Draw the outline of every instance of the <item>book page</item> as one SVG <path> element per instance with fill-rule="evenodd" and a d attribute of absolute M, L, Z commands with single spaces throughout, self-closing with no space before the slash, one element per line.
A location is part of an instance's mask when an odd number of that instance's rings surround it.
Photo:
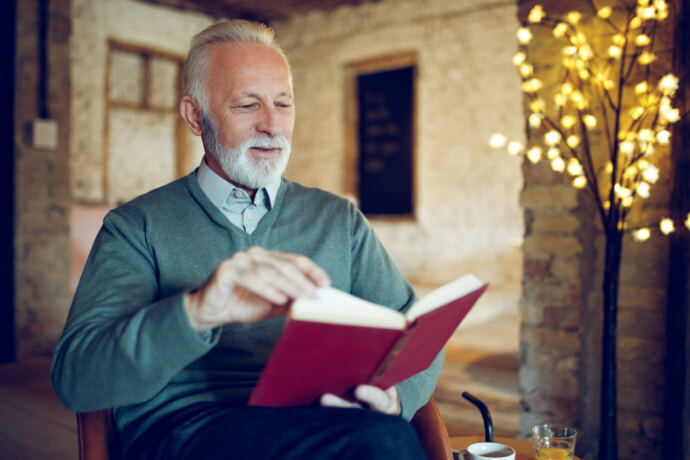
<path fill-rule="evenodd" d="M 455 299 L 463 296 L 481 287 L 484 283 L 474 275 L 469 274 L 440 287 L 426 295 L 412 306 L 408 311 L 406 316 L 411 323 L 418 317 L 450 302 Z"/>
<path fill-rule="evenodd" d="M 356 297 L 331 287 L 317 288 L 317 299 L 299 298 L 294 301 L 289 314 L 291 318 L 300 320 L 357 326 L 376 327 L 391 329 L 404 329 L 406 323 L 404 315 L 397 311 Z"/>

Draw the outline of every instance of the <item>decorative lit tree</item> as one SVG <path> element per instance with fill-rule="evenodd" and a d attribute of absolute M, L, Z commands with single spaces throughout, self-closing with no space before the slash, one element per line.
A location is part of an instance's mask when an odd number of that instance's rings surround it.
<path fill-rule="evenodd" d="M 493 135 L 489 143 L 496 148 L 506 147 L 511 155 L 525 155 L 530 162 L 549 161 L 553 170 L 571 175 L 573 187 L 588 190 L 593 199 L 605 233 L 605 253 L 603 286 L 604 316 L 603 323 L 600 458 L 617 459 L 616 335 L 619 279 L 624 232 L 631 231 L 636 241 L 648 240 L 653 229 L 647 227 L 630 228 L 627 221 L 634 204 L 649 197 L 651 188 L 660 179 L 659 160 L 667 154 L 671 137 L 669 126 L 680 119 L 680 111 L 672 106 L 672 98 L 678 87 L 678 78 L 664 69 L 655 68 L 662 60 L 658 51 L 661 23 L 670 15 L 665 0 L 638 0 L 618 1 L 615 6 L 596 7 L 591 0 L 586 3 L 588 15 L 573 10 L 562 19 L 548 17 L 540 4 L 531 8 L 527 23 L 516 32 L 520 48 L 513 61 L 523 79 L 522 87 L 529 110 L 528 123 L 528 146 L 524 147 L 518 142 L 510 142 L 501 134 Z M 533 38 L 531 27 L 549 27 L 554 37 L 564 42 L 560 59 L 562 74 L 558 88 L 547 88 L 534 74 L 534 66 L 529 61 L 529 44 Z M 664 217 L 659 224 L 659 230 L 666 235 L 683 224 Z M 684 224 L 690 230 L 690 213 Z"/>

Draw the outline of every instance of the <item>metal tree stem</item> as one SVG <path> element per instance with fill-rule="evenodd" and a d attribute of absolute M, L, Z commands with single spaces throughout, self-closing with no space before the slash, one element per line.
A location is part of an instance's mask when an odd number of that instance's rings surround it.
<path fill-rule="evenodd" d="M 607 223 L 606 236 L 606 248 L 603 286 L 604 302 L 603 335 L 602 340 L 602 370 L 601 393 L 601 417 L 599 458 L 605 460 L 616 460 L 618 451 L 617 433 L 616 350 L 616 335 L 618 304 L 618 291 L 622 249 L 622 234 L 618 229 L 617 217 L 615 212 L 611 212 Z"/>

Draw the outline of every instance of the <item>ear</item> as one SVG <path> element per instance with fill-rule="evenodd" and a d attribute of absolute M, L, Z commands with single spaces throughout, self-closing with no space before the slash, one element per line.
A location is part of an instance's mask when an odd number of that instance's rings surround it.
<path fill-rule="evenodd" d="M 193 134 L 197 136 L 201 135 L 203 131 L 201 121 L 201 114 L 194 99 L 188 96 L 185 96 L 181 99 L 179 108 L 181 117 L 183 118 Z"/>

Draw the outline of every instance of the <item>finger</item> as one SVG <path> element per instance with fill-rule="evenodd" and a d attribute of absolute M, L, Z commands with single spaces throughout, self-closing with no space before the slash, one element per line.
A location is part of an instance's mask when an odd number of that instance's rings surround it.
<path fill-rule="evenodd" d="M 290 298 L 305 297 L 316 297 L 316 287 L 330 284 L 330 279 L 327 274 L 307 257 L 299 255 L 272 251 L 268 252 L 256 252 L 257 274 L 265 282 L 271 284 Z"/>
<path fill-rule="evenodd" d="M 277 289 L 290 298 L 296 298 L 302 296 L 313 296 L 317 284 L 310 277 L 308 273 L 311 269 L 326 274 L 307 257 L 294 254 L 268 251 L 258 248 L 253 248 L 246 252 L 254 263 L 253 269 L 254 275 L 260 278 L 266 283 Z"/>
<path fill-rule="evenodd" d="M 399 413 L 397 391 L 394 387 L 386 391 L 371 385 L 359 385 L 355 390 L 355 395 L 359 400 L 368 405 L 371 409 L 388 414 L 395 414 Z"/>
<path fill-rule="evenodd" d="M 235 295 L 237 295 L 237 300 L 241 302 L 254 303 L 252 297 L 257 297 L 266 301 L 273 305 L 285 305 L 292 297 L 284 288 L 279 281 L 276 285 L 276 281 L 258 272 L 257 273 L 239 277 L 236 281 L 236 287 L 234 290 Z"/>
<path fill-rule="evenodd" d="M 362 408 L 361 405 L 344 399 L 330 393 L 326 393 L 320 397 L 320 404 L 325 407 L 355 408 Z"/>

